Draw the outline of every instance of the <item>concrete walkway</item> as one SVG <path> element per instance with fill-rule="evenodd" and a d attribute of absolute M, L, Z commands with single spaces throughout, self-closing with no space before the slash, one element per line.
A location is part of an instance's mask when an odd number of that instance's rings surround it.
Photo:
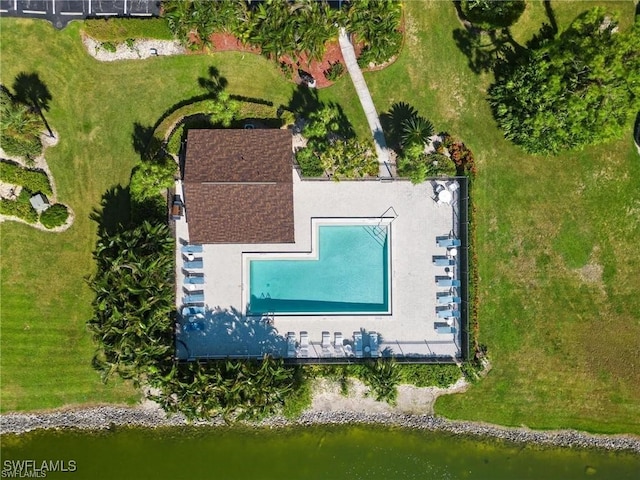
<path fill-rule="evenodd" d="M 389 151 L 386 146 L 386 142 L 378 115 L 374 104 L 360 68 L 358 64 L 354 49 L 344 28 L 340 28 L 339 42 L 344 60 L 348 71 L 353 83 L 373 135 L 374 142 L 379 164 L 379 178 L 391 178 Z"/>

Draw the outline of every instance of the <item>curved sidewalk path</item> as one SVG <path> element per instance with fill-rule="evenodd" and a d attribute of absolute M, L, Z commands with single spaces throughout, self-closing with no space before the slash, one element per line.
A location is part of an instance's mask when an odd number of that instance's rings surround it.
<path fill-rule="evenodd" d="M 339 42 L 344 60 L 348 71 L 353 83 L 373 135 L 374 142 L 379 164 L 379 178 L 391 178 L 390 158 L 381 124 L 374 104 L 361 70 L 357 62 L 356 54 L 344 28 L 340 28 Z"/>

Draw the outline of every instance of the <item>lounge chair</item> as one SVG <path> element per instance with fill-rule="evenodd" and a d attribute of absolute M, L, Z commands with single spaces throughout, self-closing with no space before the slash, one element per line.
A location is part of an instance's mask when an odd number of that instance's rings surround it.
<path fill-rule="evenodd" d="M 322 344 L 321 344 L 323 355 L 330 355 L 331 353 L 330 333 L 327 331 L 323 331 L 322 334 Z"/>
<path fill-rule="evenodd" d="M 185 245 L 182 245 L 181 250 L 181 252 L 186 254 L 191 253 L 202 253 L 203 251 L 203 246 L 199 244 L 189 244 Z"/>
<path fill-rule="evenodd" d="M 287 337 L 287 356 L 291 358 L 296 356 L 296 336 L 294 332 L 288 332 Z"/>
<path fill-rule="evenodd" d="M 460 311 L 458 310 L 453 309 L 449 308 L 451 309 L 446 309 L 438 310 L 437 313 L 437 317 L 440 318 L 460 318 Z"/>
<path fill-rule="evenodd" d="M 184 283 L 190 285 L 202 285 L 206 282 L 203 276 L 188 276 L 186 277 L 185 278 Z"/>
<path fill-rule="evenodd" d="M 199 317 L 203 317 L 205 313 L 205 308 L 203 307 L 191 306 L 186 306 L 182 308 L 182 312 L 181 312 L 183 317 L 192 316 Z"/>
<path fill-rule="evenodd" d="M 203 267 L 203 263 L 202 259 L 196 259 L 198 260 L 189 261 L 185 261 L 183 265 L 184 268 L 188 270 L 198 269 L 202 269 Z"/>
<path fill-rule="evenodd" d="M 437 297 L 438 303 L 438 305 L 447 305 L 451 303 L 460 303 L 460 297 L 455 297 L 452 295 L 443 295 L 439 297 Z"/>
<path fill-rule="evenodd" d="M 300 357 L 308 357 L 309 340 L 308 333 L 305 331 L 301 331 L 300 334 Z"/>
<path fill-rule="evenodd" d="M 184 304 L 203 303 L 205 299 L 205 297 L 203 293 L 199 294 L 188 294 L 184 296 L 183 302 Z"/>
<path fill-rule="evenodd" d="M 341 332 L 335 332 L 334 335 L 334 347 L 336 351 L 336 353 L 340 355 L 344 353 L 344 342 L 343 337 Z"/>
<path fill-rule="evenodd" d="M 436 327 L 436 333 L 441 334 L 452 334 L 456 333 L 456 328 L 451 326 L 439 326 L 441 327 Z"/>
<path fill-rule="evenodd" d="M 354 332 L 354 342 L 355 356 L 360 359 L 363 355 L 362 333 L 358 331 L 359 332 Z"/>
<path fill-rule="evenodd" d="M 375 357 L 374 358 L 379 356 L 378 347 L 379 338 L 377 333 L 375 332 L 370 332 L 369 335 L 370 349 L 370 353 L 371 357 Z"/>
<path fill-rule="evenodd" d="M 437 246 L 440 247 L 446 247 L 444 248 L 452 247 L 456 247 L 461 246 L 461 240 L 456 238 L 437 238 Z"/>
<path fill-rule="evenodd" d="M 455 265 L 455 260 L 445 257 L 438 257 L 434 256 L 433 259 L 433 264 L 436 266 L 443 266 L 443 267 Z"/>
<path fill-rule="evenodd" d="M 449 279 L 439 278 L 435 280 L 438 287 L 460 287 L 460 281 L 456 279 Z"/>

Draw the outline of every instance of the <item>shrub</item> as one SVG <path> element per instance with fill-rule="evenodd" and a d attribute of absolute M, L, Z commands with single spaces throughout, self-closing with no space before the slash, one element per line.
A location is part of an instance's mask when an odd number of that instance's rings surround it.
<path fill-rule="evenodd" d="M 112 42 L 108 41 L 107 42 L 103 42 L 101 45 L 102 48 L 108 52 L 115 53 L 117 49 L 116 45 Z"/>
<path fill-rule="evenodd" d="M 398 364 L 392 359 L 379 359 L 373 362 L 366 363 L 363 369 L 359 370 L 359 376 L 362 381 L 369 386 L 377 401 L 385 401 L 391 404 L 395 404 L 397 397 L 397 386 L 401 380 L 400 370 Z"/>
<path fill-rule="evenodd" d="M 83 27 L 85 33 L 94 39 L 101 42 L 125 42 L 129 39 L 161 39 L 170 40 L 174 38 L 166 20 L 162 18 L 136 19 L 118 18 L 96 19 L 85 20 Z"/>
<path fill-rule="evenodd" d="M 2 161 L 0 164 L 0 181 L 14 185 L 18 185 L 23 187 L 34 193 L 40 192 L 48 196 L 52 195 L 52 192 L 48 177 L 44 171 L 28 169 L 13 163 Z"/>
<path fill-rule="evenodd" d="M 301 149 L 296 152 L 296 160 L 301 169 L 303 176 L 312 177 L 318 177 L 324 174 L 324 170 L 319 157 L 315 154 L 313 142 L 309 142 L 307 146 Z"/>
<path fill-rule="evenodd" d="M 27 189 L 23 189 L 19 195 L 17 200 L 10 200 L 3 198 L 0 199 L 0 214 L 14 216 L 26 221 L 29 223 L 36 223 L 38 219 L 38 214 L 32 206 L 29 201 L 32 194 Z"/>
<path fill-rule="evenodd" d="M 498 1 L 476 0 L 462 0 L 460 7 L 466 18 L 475 25 L 486 30 L 493 30 L 501 28 L 505 28 L 515 23 L 524 11 L 526 6 L 524 0 L 504 0 Z"/>
<path fill-rule="evenodd" d="M 324 71 L 324 74 L 327 79 L 331 81 L 336 81 L 343 75 L 344 71 L 344 67 L 342 63 L 337 61 L 329 65 L 328 69 Z"/>
<path fill-rule="evenodd" d="M 418 387 L 426 387 L 433 386 L 445 388 L 455 383 L 462 375 L 460 368 L 454 364 L 434 364 L 414 365 L 404 364 L 399 367 L 402 382 L 414 385 Z"/>
<path fill-rule="evenodd" d="M 44 125 L 40 117 L 32 108 L 25 104 L 16 101 L 6 88 L 0 85 L 0 143 L 3 149 L 8 155 L 30 159 L 37 157 L 42 151 L 42 144 L 40 138 Z"/>
<path fill-rule="evenodd" d="M 135 40 L 131 38 L 128 38 L 125 40 L 125 44 L 130 50 L 134 50 L 135 44 Z"/>
<path fill-rule="evenodd" d="M 173 159 L 166 155 L 160 155 L 153 159 L 139 163 L 133 170 L 130 183 L 130 191 L 132 200 L 140 201 L 161 196 L 162 191 L 172 186 L 174 181 L 174 176 L 177 170 L 177 165 Z"/>
<path fill-rule="evenodd" d="M 51 229 L 62 225 L 66 222 L 69 215 L 68 209 L 65 205 L 57 203 L 51 206 L 40 215 L 40 223 L 47 228 Z"/>
<path fill-rule="evenodd" d="M 167 143 L 166 148 L 168 152 L 174 155 L 178 155 L 180 151 L 181 146 L 185 128 L 184 123 L 174 130 L 171 134 Z"/>

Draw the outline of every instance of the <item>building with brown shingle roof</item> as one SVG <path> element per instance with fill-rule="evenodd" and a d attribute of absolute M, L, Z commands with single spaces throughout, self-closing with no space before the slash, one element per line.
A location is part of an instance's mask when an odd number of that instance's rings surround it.
<path fill-rule="evenodd" d="M 293 174 L 292 136 L 289 130 L 245 129 L 208 129 L 204 130 L 189 130 L 183 176 L 184 199 L 190 242 L 197 244 L 225 244 L 294 243 Z"/>

